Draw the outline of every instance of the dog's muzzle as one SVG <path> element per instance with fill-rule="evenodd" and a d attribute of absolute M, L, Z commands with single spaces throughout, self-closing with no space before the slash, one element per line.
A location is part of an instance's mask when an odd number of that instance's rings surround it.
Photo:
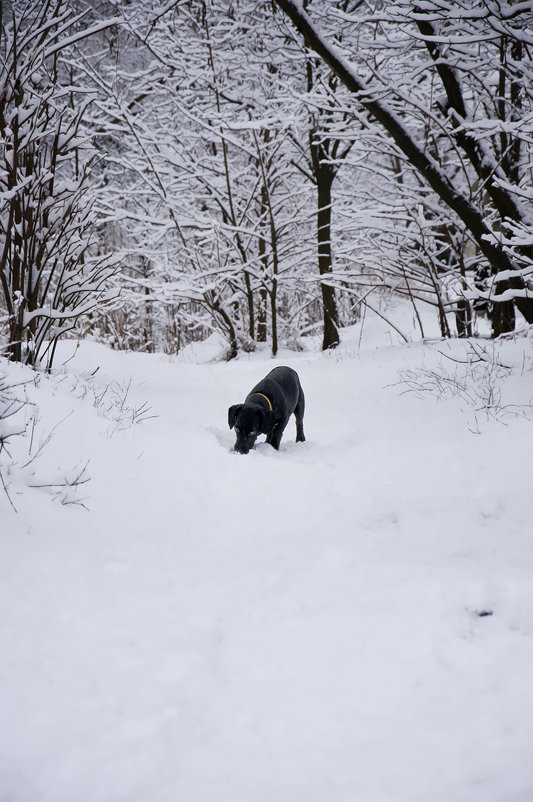
<path fill-rule="evenodd" d="M 248 446 L 243 446 L 236 443 L 233 447 L 233 451 L 234 450 L 236 454 L 247 454 L 250 450 Z"/>
<path fill-rule="evenodd" d="M 234 448 L 234 452 L 242 454 L 247 454 L 253 446 L 253 444 L 249 445 L 241 443 L 235 443 Z"/>
<path fill-rule="evenodd" d="M 241 454 L 247 454 L 254 446 L 257 436 L 243 437 L 241 434 L 237 439 L 234 446 L 234 451 Z"/>

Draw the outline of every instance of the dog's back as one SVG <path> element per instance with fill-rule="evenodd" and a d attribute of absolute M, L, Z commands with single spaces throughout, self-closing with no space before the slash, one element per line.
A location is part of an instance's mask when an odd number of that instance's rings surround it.
<path fill-rule="evenodd" d="M 298 404 L 299 400 L 303 399 L 303 393 L 297 372 L 288 366 L 281 366 L 275 368 L 266 375 L 252 390 L 249 397 L 255 393 L 264 393 L 270 400 L 273 406 L 284 411 L 287 417 L 294 412 Z"/>

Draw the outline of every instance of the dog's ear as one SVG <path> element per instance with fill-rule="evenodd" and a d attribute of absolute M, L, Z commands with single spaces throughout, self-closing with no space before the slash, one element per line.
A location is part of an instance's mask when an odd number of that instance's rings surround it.
<path fill-rule="evenodd" d="M 261 410 L 260 425 L 260 431 L 264 434 L 269 434 L 273 429 L 275 424 L 275 420 L 273 412 L 269 410 Z"/>
<path fill-rule="evenodd" d="M 237 405 L 232 405 L 228 410 L 228 422 L 230 430 L 234 426 L 236 417 L 242 408 L 242 403 Z"/>

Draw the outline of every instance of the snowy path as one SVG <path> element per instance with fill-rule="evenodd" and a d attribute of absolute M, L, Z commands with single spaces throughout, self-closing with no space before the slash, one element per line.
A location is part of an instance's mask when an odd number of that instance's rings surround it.
<path fill-rule="evenodd" d="M 508 427 L 489 422 L 480 436 L 469 432 L 459 403 L 417 399 L 392 387 L 400 369 L 421 363 L 420 345 L 329 356 L 284 354 L 278 361 L 297 368 L 307 397 L 306 443 L 295 445 L 292 420 L 278 454 L 262 444 L 247 457 L 231 454 L 232 437 L 225 414 L 274 363 L 257 355 L 228 364 L 187 364 L 150 356 L 117 354 L 87 344 L 69 365 L 71 371 L 92 372 L 98 364 L 97 383 L 133 378 L 129 397 L 137 404 L 147 400 L 158 417 L 106 438 L 109 425 L 87 401 L 74 401 L 64 388 L 42 387 L 51 425 L 74 405 L 74 413 L 55 433 L 54 455 L 67 452 L 70 463 L 90 458 L 89 511 L 55 505 L 40 491 L 23 492 L 17 517 L 2 500 L 0 586 L 0 799 L 13 802 L 327 802 L 529 802 L 533 797 L 533 695 L 530 688 L 533 665 L 533 546 L 529 505 L 531 422 L 519 419 Z"/>

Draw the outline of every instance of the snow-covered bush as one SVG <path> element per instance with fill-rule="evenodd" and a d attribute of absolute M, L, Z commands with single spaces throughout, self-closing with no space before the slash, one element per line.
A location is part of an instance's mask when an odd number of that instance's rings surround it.
<path fill-rule="evenodd" d="M 56 416 L 50 414 L 53 406 L 47 402 L 42 392 L 40 375 L 32 372 L 27 368 L 21 370 L 0 356 L 0 482 L 11 507 L 17 512 L 18 507 L 17 496 L 26 492 L 27 488 L 41 489 L 63 504 L 84 504 L 78 489 L 89 480 L 86 460 L 79 459 L 74 466 L 62 467 L 63 460 L 50 444 L 56 432 L 71 413 L 62 416 L 49 427 L 49 420 Z M 48 410 L 45 416 L 41 414 L 41 404 Z"/>
<path fill-rule="evenodd" d="M 23 384 L 10 382 L 8 371 L 0 364 L 0 481 L 11 502 L 7 489 L 9 468 L 12 461 L 11 448 L 11 442 L 16 437 L 25 433 L 26 426 L 21 414 L 27 404 L 27 399 L 23 396 L 22 389 Z"/>
<path fill-rule="evenodd" d="M 531 364 L 527 367 L 525 354 L 521 365 L 507 364 L 503 355 L 501 345 L 497 347 L 493 341 L 490 345 L 483 345 L 470 340 L 462 353 L 438 351 L 439 359 L 433 367 L 412 368 L 400 371 L 400 386 L 406 387 L 404 392 L 412 392 L 421 398 L 429 396 L 440 400 L 459 399 L 463 402 L 469 428 L 476 433 L 480 433 L 482 423 L 494 420 L 504 424 L 508 418 L 518 416 L 533 420 L 533 398 L 526 399 L 523 403 L 519 403 L 507 389 L 507 383 L 513 373 L 522 373 L 527 369 L 531 370 Z"/>

